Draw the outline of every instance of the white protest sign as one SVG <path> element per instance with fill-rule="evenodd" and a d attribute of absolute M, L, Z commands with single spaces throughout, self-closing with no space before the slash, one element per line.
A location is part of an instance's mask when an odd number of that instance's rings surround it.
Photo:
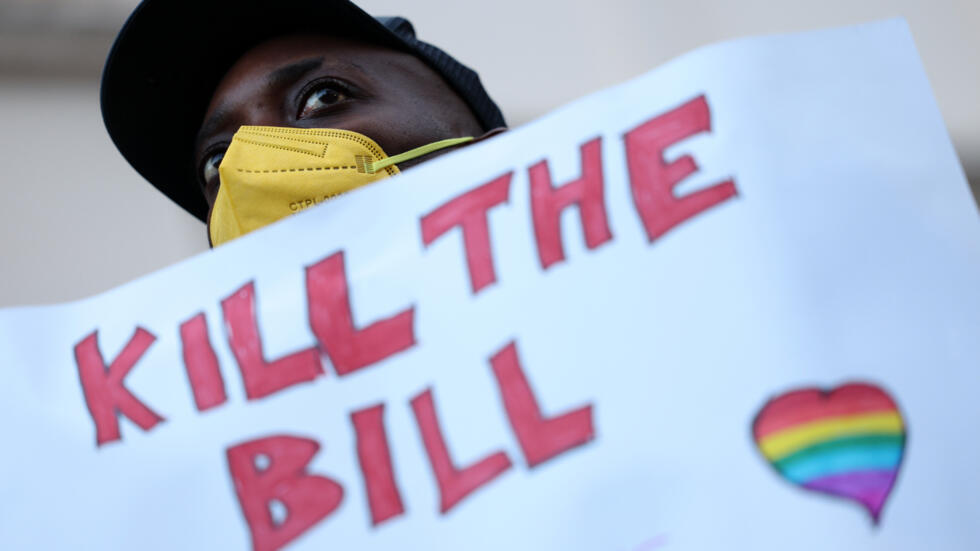
<path fill-rule="evenodd" d="M 12 549 L 696 549 L 973 549 L 980 548 L 977 422 L 980 410 L 980 222 L 905 24 L 893 21 L 830 31 L 742 40 L 701 49 L 622 86 L 596 94 L 494 140 L 451 154 L 95 298 L 68 304 L 0 311 L 1 546 Z"/>

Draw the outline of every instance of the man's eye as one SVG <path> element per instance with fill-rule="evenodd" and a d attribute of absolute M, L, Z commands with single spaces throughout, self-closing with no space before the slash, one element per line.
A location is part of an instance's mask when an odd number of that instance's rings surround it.
<path fill-rule="evenodd" d="M 202 176 L 206 194 L 216 189 L 219 184 L 219 166 L 226 152 L 220 151 L 209 156 L 205 161 L 202 168 Z"/>
<path fill-rule="evenodd" d="M 302 107 L 298 116 L 299 119 L 314 117 L 318 111 L 328 108 L 347 99 L 347 94 L 337 86 L 332 84 L 324 84 L 312 91 L 307 97 Z"/>

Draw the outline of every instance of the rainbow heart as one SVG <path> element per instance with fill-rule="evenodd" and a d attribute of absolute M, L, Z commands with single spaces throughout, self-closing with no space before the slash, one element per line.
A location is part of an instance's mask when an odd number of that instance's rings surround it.
<path fill-rule="evenodd" d="M 905 424 L 895 402 L 878 386 L 853 382 L 829 391 L 813 388 L 791 391 L 768 401 L 755 418 L 752 428 L 755 442 L 765 458 L 785 479 L 803 488 L 856 501 L 868 511 L 874 523 L 878 523 L 882 508 L 894 485 L 902 460 L 906 438 Z"/>

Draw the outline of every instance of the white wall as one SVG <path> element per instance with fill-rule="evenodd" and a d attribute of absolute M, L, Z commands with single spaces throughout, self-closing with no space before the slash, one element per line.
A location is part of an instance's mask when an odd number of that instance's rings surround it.
<path fill-rule="evenodd" d="M 140 179 L 116 153 L 102 127 L 97 100 L 98 66 L 112 33 L 132 0 L 0 0 L 0 166 L 0 306 L 64 301 L 96 293 L 206 249 L 205 228 Z M 438 44 L 477 69 L 512 124 L 519 124 L 580 96 L 635 76 L 701 44 L 752 34 L 785 32 L 866 21 L 882 17 L 905 16 L 910 22 L 945 117 L 961 156 L 975 182 L 980 175 L 980 6 L 979 0 L 628 0 L 497 0 L 493 2 L 431 0 L 360 0 L 360 5 L 379 15 L 402 14 L 411 18 L 422 38 Z M 80 27 L 87 35 L 72 39 Z"/>

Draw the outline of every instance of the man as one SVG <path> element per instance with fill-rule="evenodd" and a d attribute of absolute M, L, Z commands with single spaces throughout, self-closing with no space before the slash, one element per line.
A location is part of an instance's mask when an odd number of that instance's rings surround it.
<path fill-rule="evenodd" d="M 111 138 L 132 166 L 158 189 L 209 226 L 209 238 L 214 246 L 353 188 L 390 175 L 460 145 L 495 134 L 505 127 L 504 119 L 474 73 L 437 48 L 416 39 L 411 24 L 403 18 L 373 18 L 347 0 L 283 0 L 279 2 L 212 0 L 198 3 L 175 0 L 143 0 L 123 28 L 107 60 L 102 87 L 102 113 Z"/>

